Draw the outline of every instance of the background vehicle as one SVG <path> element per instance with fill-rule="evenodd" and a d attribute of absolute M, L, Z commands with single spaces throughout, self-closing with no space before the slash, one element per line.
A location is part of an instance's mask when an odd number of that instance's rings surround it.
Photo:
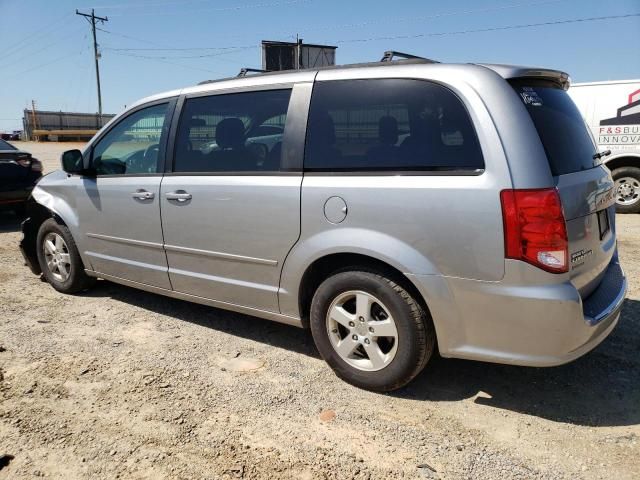
<path fill-rule="evenodd" d="M 284 130 L 284 125 L 279 125 L 261 124 L 254 129 L 248 128 L 246 145 L 253 150 L 256 154 L 266 158 L 273 150 L 276 145 L 281 144 Z M 214 141 L 202 145 L 199 150 L 204 154 L 209 154 L 214 151 L 219 149 L 218 144 Z"/>
<path fill-rule="evenodd" d="M 4 140 L 0 140 L 0 208 L 7 209 L 12 209 L 21 215 L 24 210 L 25 202 L 34 186 L 42 175 L 42 165 L 40 161 L 32 157 L 30 153 L 19 150 Z"/>
<path fill-rule="evenodd" d="M 20 137 L 22 133 L 22 131 L 18 130 L 14 130 L 13 132 L 9 133 L 4 133 L 0 134 L 0 139 L 12 141 L 13 140 L 20 140 Z"/>
<path fill-rule="evenodd" d="M 572 84 L 568 92 L 590 127 L 601 151 L 611 150 L 611 154 L 602 160 L 611 171 L 616 184 L 616 210 L 621 213 L 640 213 L 640 80 L 620 80 L 613 81 Z"/>
<path fill-rule="evenodd" d="M 61 160 L 65 171 L 50 174 L 34 189 L 21 247 L 28 265 L 60 292 L 73 293 L 89 287 L 96 277 L 166 295 L 310 328 L 319 351 L 337 375 L 360 387 L 383 391 L 401 388 L 423 369 L 437 346 L 442 356 L 533 366 L 557 365 L 578 358 L 601 342 L 617 324 L 627 282 L 618 261 L 615 231 L 614 184 L 609 171 L 600 164 L 593 140 L 577 108 L 567 95 L 568 75 L 554 70 L 494 65 L 450 65 L 417 59 L 263 75 L 210 82 L 145 99 L 110 122 L 84 149 L 65 152 Z M 265 125 L 284 124 L 282 139 L 270 148 L 264 143 Z M 214 143 L 211 152 L 200 147 Z M 262 155 L 253 148 L 264 144 Z"/>

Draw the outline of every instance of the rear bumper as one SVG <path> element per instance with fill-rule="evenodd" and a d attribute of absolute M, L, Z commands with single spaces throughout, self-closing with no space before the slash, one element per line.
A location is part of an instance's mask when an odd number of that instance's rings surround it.
<path fill-rule="evenodd" d="M 575 287 L 567 280 L 548 285 L 549 276 L 522 262 L 507 262 L 505 280 L 498 282 L 485 282 L 446 278 L 446 290 L 443 286 L 434 298 L 428 299 L 428 289 L 433 289 L 433 279 L 417 276 L 411 278 L 424 294 L 433 315 L 441 356 L 529 366 L 552 366 L 564 364 L 576 359 L 593 349 L 607 337 L 617 324 L 627 290 L 627 282 L 618 260 L 614 257 L 597 289 L 584 302 Z M 530 281 L 537 277 L 541 282 Z"/>

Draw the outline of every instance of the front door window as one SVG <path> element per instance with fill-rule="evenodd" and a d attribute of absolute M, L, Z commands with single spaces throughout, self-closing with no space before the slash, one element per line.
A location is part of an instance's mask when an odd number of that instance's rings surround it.
<path fill-rule="evenodd" d="M 97 144 L 94 148 L 92 158 L 92 164 L 98 176 L 108 175 L 152 174 L 159 171 L 159 162 L 160 142 L 168 108 L 168 104 L 162 104 L 139 110 L 124 119 L 107 133 Z"/>

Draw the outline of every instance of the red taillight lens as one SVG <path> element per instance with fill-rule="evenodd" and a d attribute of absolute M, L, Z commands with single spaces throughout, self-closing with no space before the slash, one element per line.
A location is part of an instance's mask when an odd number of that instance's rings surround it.
<path fill-rule="evenodd" d="M 532 189 L 502 190 L 501 195 L 505 242 L 505 254 L 506 258 L 522 260 L 553 273 L 563 273 L 568 271 L 568 240 L 565 221 L 560 198 L 556 188 L 548 189 Z"/>

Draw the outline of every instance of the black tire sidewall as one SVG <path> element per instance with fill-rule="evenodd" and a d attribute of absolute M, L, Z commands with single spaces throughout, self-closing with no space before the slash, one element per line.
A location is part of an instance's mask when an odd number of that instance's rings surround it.
<path fill-rule="evenodd" d="M 632 177 L 636 179 L 640 182 L 640 168 L 631 166 L 624 166 L 616 169 L 612 171 L 612 176 L 614 181 L 622 177 Z M 621 205 L 616 202 L 616 213 L 640 213 L 640 201 L 638 201 L 632 205 Z"/>
<path fill-rule="evenodd" d="M 37 256 L 40 267 L 45 278 L 50 285 L 55 289 L 64 293 L 74 293 L 84 288 L 84 283 L 86 276 L 84 272 L 84 267 L 77 248 L 70 232 L 66 226 L 58 224 L 54 219 L 47 219 L 41 226 L 38 232 L 37 239 Z M 43 249 L 43 244 L 45 237 L 50 233 L 57 233 L 63 238 L 67 246 L 70 257 L 70 275 L 63 283 L 54 278 L 47 265 Z"/>
<path fill-rule="evenodd" d="M 313 337 L 320 354 L 340 378 L 359 387 L 376 391 L 390 391 L 405 385 L 427 364 L 424 355 L 425 349 L 430 353 L 433 349 L 433 344 L 425 345 L 420 343 L 433 342 L 426 331 L 428 323 L 423 320 L 416 322 L 416 312 L 412 311 L 411 304 L 393 288 L 389 280 L 373 273 L 361 271 L 339 273 L 327 279 L 319 286 L 312 300 L 310 323 Z M 342 359 L 331 344 L 326 326 L 326 315 L 331 304 L 338 295 L 351 290 L 361 290 L 378 298 L 389 310 L 394 319 L 398 333 L 398 347 L 395 357 L 389 365 L 379 371 L 361 371 L 351 366 Z"/>

